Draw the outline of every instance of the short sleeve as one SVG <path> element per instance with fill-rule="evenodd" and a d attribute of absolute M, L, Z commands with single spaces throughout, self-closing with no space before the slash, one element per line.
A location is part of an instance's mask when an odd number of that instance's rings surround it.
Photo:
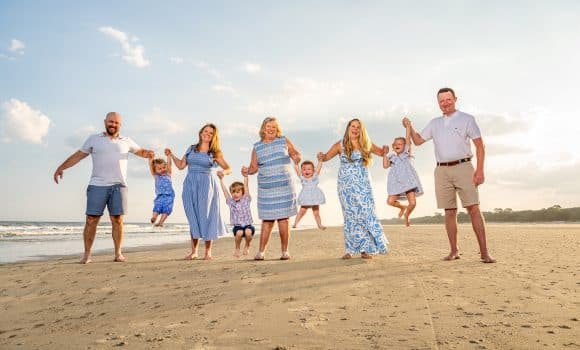
<path fill-rule="evenodd" d="M 80 149 L 81 152 L 89 154 L 92 153 L 94 141 L 94 137 L 92 136 L 90 136 L 83 144 Z"/>
<path fill-rule="evenodd" d="M 423 140 L 427 141 L 432 139 L 433 135 L 433 120 L 431 120 L 419 134 Z"/>
<path fill-rule="evenodd" d="M 226 204 L 229 206 L 231 206 L 233 202 L 233 199 L 231 197 L 227 197 L 226 200 Z"/>
<path fill-rule="evenodd" d="M 127 140 L 127 144 L 129 147 L 129 151 L 134 154 L 142 148 L 137 144 L 130 138 L 128 136 Z"/>
<path fill-rule="evenodd" d="M 467 124 L 467 129 L 466 127 L 467 135 L 471 138 L 469 139 L 474 139 L 481 138 L 481 133 L 479 128 L 473 116 L 470 116 L 470 117 Z"/>

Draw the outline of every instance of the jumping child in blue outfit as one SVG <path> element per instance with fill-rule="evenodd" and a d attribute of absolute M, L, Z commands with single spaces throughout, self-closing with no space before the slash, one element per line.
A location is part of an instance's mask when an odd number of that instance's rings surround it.
<path fill-rule="evenodd" d="M 410 223 L 409 217 L 416 205 L 416 197 L 422 195 L 423 191 L 421 183 L 417 173 L 412 163 L 410 131 L 410 127 L 406 127 L 406 138 L 398 137 L 394 139 L 392 146 L 393 153 L 388 154 L 386 151 L 383 159 L 383 168 L 390 168 L 387 180 L 388 204 L 400 209 L 398 216 L 400 218 L 404 216 L 405 225 L 409 227 Z M 408 205 L 406 206 L 400 203 L 399 200 L 408 200 Z"/>
<path fill-rule="evenodd" d="M 150 158 L 149 160 L 150 170 L 155 180 L 155 192 L 156 196 L 154 200 L 154 204 L 152 216 L 150 221 L 157 227 L 162 227 L 168 216 L 172 213 L 175 194 L 173 189 L 171 180 L 172 166 L 171 157 L 167 155 L 167 160 Z M 159 217 L 159 221 L 156 223 L 158 217 Z"/>

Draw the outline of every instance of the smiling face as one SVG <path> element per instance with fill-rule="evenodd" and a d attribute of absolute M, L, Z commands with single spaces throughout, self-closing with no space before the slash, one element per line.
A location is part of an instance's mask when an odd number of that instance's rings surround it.
<path fill-rule="evenodd" d="M 360 135 L 361 129 L 361 125 L 359 121 L 357 120 L 352 120 L 349 125 L 348 128 L 349 137 L 351 140 L 354 139 L 358 139 Z"/>
<path fill-rule="evenodd" d="M 243 190 L 239 188 L 238 188 L 231 190 L 231 195 L 233 200 L 238 201 L 243 197 Z"/>
<path fill-rule="evenodd" d="M 119 134 L 120 129 L 121 125 L 121 115 L 115 112 L 112 112 L 107 114 L 106 118 L 104 121 L 105 128 L 107 135 L 108 135 L 112 137 L 117 137 Z"/>
<path fill-rule="evenodd" d="M 215 132 L 214 128 L 210 126 L 206 126 L 200 131 L 199 136 L 201 142 L 204 143 L 210 144 L 212 141 L 214 137 Z"/>
<path fill-rule="evenodd" d="M 308 163 L 304 164 L 302 164 L 301 169 L 301 175 L 306 178 L 309 178 L 313 176 L 314 172 L 314 167 L 312 164 Z"/>
<path fill-rule="evenodd" d="M 456 104 L 457 99 L 453 94 L 452 92 L 448 91 L 444 92 L 442 92 L 437 95 L 438 101 L 439 106 L 444 115 L 449 115 L 453 114 L 456 110 L 455 104 Z"/>
<path fill-rule="evenodd" d="M 155 164 L 154 166 L 154 170 L 157 175 L 163 175 L 167 173 L 167 164 L 163 163 L 165 164 Z"/>
<path fill-rule="evenodd" d="M 259 134 L 262 141 L 269 142 L 282 135 L 281 129 L 276 118 L 272 117 L 266 117 L 262 123 Z"/>

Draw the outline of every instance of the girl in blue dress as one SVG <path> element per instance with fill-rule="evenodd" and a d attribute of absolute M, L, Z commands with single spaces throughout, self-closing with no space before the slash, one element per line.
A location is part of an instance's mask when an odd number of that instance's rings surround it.
<path fill-rule="evenodd" d="M 412 163 L 410 135 L 410 127 L 406 126 L 406 137 L 396 137 L 393 143 L 393 153 L 384 155 L 383 160 L 383 166 L 385 169 L 390 168 L 387 180 L 388 204 L 399 209 L 398 218 L 404 217 L 405 225 L 410 227 L 410 215 L 416 206 L 416 197 L 422 195 L 423 191 L 421 183 L 417 173 Z M 408 205 L 406 206 L 399 202 L 401 200 L 408 200 Z"/>
<path fill-rule="evenodd" d="M 319 229 L 324 230 L 327 228 L 321 224 L 320 210 L 319 206 L 325 203 L 325 197 L 323 191 L 318 187 L 319 181 L 319 177 L 322 166 L 322 162 L 318 161 L 316 169 L 312 161 L 306 160 L 299 166 L 295 163 L 295 170 L 301 181 L 302 188 L 298 196 L 297 202 L 300 207 L 294 223 L 292 227 L 296 228 L 299 222 L 306 213 L 309 208 L 311 208 L 316 222 Z"/>
<path fill-rule="evenodd" d="M 328 161 L 338 154 L 340 159 L 337 186 L 344 219 L 345 254 L 341 258 L 350 260 L 354 254 L 360 253 L 362 258 L 371 259 L 374 254 L 386 254 L 388 249 L 388 241 L 384 234 L 383 229 L 377 217 L 368 168 L 372 161 L 372 154 L 382 156 L 389 151 L 387 146 L 379 147 L 372 143 L 367 134 L 366 129 L 360 120 L 356 118 L 349 121 L 342 140 L 336 143 L 325 153 L 319 151 L 318 156 L 319 161 Z"/>
<path fill-rule="evenodd" d="M 154 204 L 152 216 L 150 222 L 157 227 L 162 227 L 164 222 L 172 212 L 175 195 L 172 185 L 171 177 L 172 171 L 172 166 L 171 157 L 167 156 L 167 161 L 158 157 L 157 159 L 150 158 L 149 161 L 150 170 L 155 180 L 155 192 L 156 196 L 154 200 Z M 157 222 L 158 217 L 159 221 Z"/>
<path fill-rule="evenodd" d="M 191 253 L 185 257 L 186 261 L 196 259 L 199 240 L 205 240 L 205 249 L 204 260 L 212 260 L 211 250 L 213 241 L 224 235 L 227 231 L 220 209 L 220 185 L 210 171 L 218 165 L 223 169 L 217 172 L 219 177 L 231 173 L 231 168 L 224 158 L 221 150 L 217 127 L 213 124 L 205 124 L 198 133 L 199 138 L 198 143 L 193 145 L 188 148 L 183 158 L 179 159 L 172 153 L 170 149 L 166 149 L 166 154 L 170 155 L 178 169 L 188 168 L 187 176 L 184 181 L 182 197 L 185 212 L 189 223 L 191 239 Z"/>

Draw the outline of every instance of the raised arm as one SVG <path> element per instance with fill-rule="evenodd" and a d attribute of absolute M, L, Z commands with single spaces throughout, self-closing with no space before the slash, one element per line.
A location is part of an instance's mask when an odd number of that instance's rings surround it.
<path fill-rule="evenodd" d="M 175 165 L 179 170 L 183 170 L 187 165 L 187 161 L 186 156 L 185 154 L 182 159 L 177 158 L 173 153 L 171 149 L 167 148 L 165 150 L 165 155 L 172 159 L 175 164 Z"/>
<path fill-rule="evenodd" d="M 388 156 L 388 146 L 384 145 L 386 146 L 383 146 L 384 155 L 383 156 L 383 168 L 387 169 L 388 168 L 392 165 L 391 164 L 390 160 Z"/>
<path fill-rule="evenodd" d="M 340 153 L 341 148 L 340 141 L 331 146 L 329 150 L 326 153 L 320 152 L 317 155 L 317 159 L 321 162 L 325 162 L 331 159 Z"/>
<path fill-rule="evenodd" d="M 255 174 L 258 170 L 258 164 L 257 155 L 255 151 L 255 149 L 253 149 L 251 154 L 251 158 L 250 165 L 247 167 L 242 167 L 242 174 L 244 177 Z"/>
<path fill-rule="evenodd" d="M 323 165 L 323 161 L 322 163 L 319 159 L 316 166 L 315 173 L 316 175 L 320 175 L 321 170 Z"/>
<path fill-rule="evenodd" d="M 219 156 L 215 158 L 216 163 L 223 169 L 217 172 L 220 173 L 224 175 L 228 175 L 232 172 L 231 168 L 224 158 L 222 153 L 221 155 L 221 152 Z"/>
<path fill-rule="evenodd" d="M 294 169 L 298 177 L 302 176 L 301 175 L 301 171 L 300 167 L 298 163 L 294 163 L 293 166 Z"/>
<path fill-rule="evenodd" d="M 421 136 L 420 134 L 415 131 L 410 120 L 406 117 L 402 119 L 403 127 L 411 129 L 410 130 L 410 136 L 413 142 L 416 146 L 418 146 L 424 143 L 425 143 L 425 141 Z"/>
<path fill-rule="evenodd" d="M 155 168 L 153 162 L 153 157 L 150 157 L 148 161 L 149 167 L 150 172 L 152 176 L 155 176 Z"/>
<path fill-rule="evenodd" d="M 229 191 L 224 183 L 223 179 L 224 175 L 223 173 L 218 172 L 218 177 L 220 180 L 220 185 L 226 199 L 229 200 L 231 199 L 231 195 L 230 195 Z"/>
<path fill-rule="evenodd" d="M 167 165 L 167 172 L 171 177 L 172 173 L 172 160 L 170 156 L 167 156 L 167 161 L 166 159 Z"/>
<path fill-rule="evenodd" d="M 286 137 L 286 142 L 288 150 L 289 155 L 290 157 L 293 161 L 296 164 L 300 163 L 301 159 L 301 154 L 290 140 L 290 139 Z"/>
<path fill-rule="evenodd" d="M 384 145 L 381 147 L 380 147 L 373 143 L 371 147 L 371 152 L 376 155 L 379 156 L 383 157 L 388 151 L 389 150 L 388 146 Z"/>
<path fill-rule="evenodd" d="M 249 184 L 248 176 L 244 176 L 243 185 L 244 183 L 244 191 L 246 197 L 251 198 L 251 196 L 249 190 Z"/>
<path fill-rule="evenodd" d="M 59 178 L 62 179 L 64 171 L 65 170 L 75 165 L 85 158 L 90 154 L 86 153 L 79 150 L 74 153 L 65 160 L 56 170 L 53 176 L 55 183 L 59 184 Z"/>
<path fill-rule="evenodd" d="M 406 144 L 408 152 L 409 157 L 411 157 L 412 148 L 411 131 L 411 127 L 409 124 L 406 128 Z"/>
<path fill-rule="evenodd" d="M 478 138 L 471 141 L 475 144 L 476 151 L 477 165 L 473 177 L 473 182 L 476 187 L 484 183 L 485 179 L 484 174 L 485 148 L 482 138 Z"/>

